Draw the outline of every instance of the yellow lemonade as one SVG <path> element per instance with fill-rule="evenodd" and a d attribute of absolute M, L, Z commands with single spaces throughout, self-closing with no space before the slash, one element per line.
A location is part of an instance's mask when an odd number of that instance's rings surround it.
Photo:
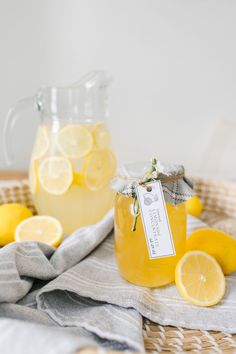
<path fill-rule="evenodd" d="M 48 215 L 53 216 L 60 220 L 63 227 L 64 233 L 68 234 L 76 230 L 77 228 L 98 222 L 113 205 L 114 201 L 114 193 L 108 184 L 113 177 L 116 169 L 116 161 L 111 148 L 109 132 L 104 123 L 98 122 L 93 124 L 79 123 L 55 125 L 41 125 L 38 130 L 31 160 L 29 175 L 31 193 L 38 213 L 42 215 Z"/>
<path fill-rule="evenodd" d="M 167 202 L 166 206 L 176 254 L 175 256 L 154 259 L 150 259 L 143 226 L 141 216 L 138 217 L 135 231 L 131 231 L 134 218 L 133 211 L 133 205 L 134 199 L 118 193 L 116 197 L 115 206 L 115 250 L 118 267 L 123 277 L 127 280 L 138 285 L 150 287 L 159 287 L 173 282 L 175 277 L 175 267 L 178 261 L 183 255 L 185 251 L 186 235 L 186 206 L 184 202 L 175 206 Z"/>

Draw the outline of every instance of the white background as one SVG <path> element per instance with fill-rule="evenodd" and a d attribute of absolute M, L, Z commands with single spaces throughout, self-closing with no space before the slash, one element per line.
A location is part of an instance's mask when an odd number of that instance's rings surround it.
<path fill-rule="evenodd" d="M 75 81 L 90 69 L 104 69 L 111 73 L 114 79 L 110 94 L 110 123 L 114 142 L 120 162 L 144 159 L 157 154 L 161 159 L 185 164 L 189 172 L 199 174 L 218 171 L 215 167 L 219 158 L 223 161 L 219 172 L 231 177 L 236 177 L 236 163 L 232 167 L 229 163 L 235 154 L 236 140 L 236 1 L 230 0 L 63 0 L 0 0 L 0 130 L 2 131 L 5 115 L 9 107 L 18 99 L 35 93 L 38 87 L 45 85 L 65 85 Z M 12 168 L 26 169 L 38 119 L 32 115 L 26 115 L 17 126 L 14 136 L 15 145 L 17 152 L 17 162 Z M 8 168 L 4 165 L 2 147 L 0 153 L 0 168 Z M 227 144 L 227 148 L 222 156 L 222 149 Z M 212 151 L 212 146 L 216 146 L 216 153 Z"/>

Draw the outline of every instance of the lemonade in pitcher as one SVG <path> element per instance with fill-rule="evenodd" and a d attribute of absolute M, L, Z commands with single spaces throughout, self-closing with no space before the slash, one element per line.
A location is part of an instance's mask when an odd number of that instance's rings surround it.
<path fill-rule="evenodd" d="M 98 222 L 113 205 L 114 201 L 114 193 L 108 185 L 116 172 L 116 160 L 111 145 L 110 134 L 106 124 L 107 108 L 106 90 L 109 83 L 107 76 L 102 72 L 92 72 L 77 83 L 70 87 L 48 87 L 41 89 L 36 97 L 36 102 L 41 119 L 31 157 L 29 172 L 29 183 L 34 203 L 39 214 L 53 216 L 61 221 L 65 234 L 73 232 L 78 228 Z M 11 127 L 12 111 L 7 125 Z"/>
<path fill-rule="evenodd" d="M 35 144 L 32 155 L 29 174 L 30 178 L 30 187 L 34 203 L 39 214 L 51 215 L 57 217 L 62 223 L 65 232 L 71 232 L 81 226 L 92 224 L 99 221 L 113 204 L 113 193 L 109 186 L 109 181 L 114 175 L 116 167 L 116 160 L 110 146 L 109 132 L 103 123 L 100 122 L 89 125 L 83 124 L 67 124 L 55 131 L 49 126 L 43 125 L 39 127 Z"/>

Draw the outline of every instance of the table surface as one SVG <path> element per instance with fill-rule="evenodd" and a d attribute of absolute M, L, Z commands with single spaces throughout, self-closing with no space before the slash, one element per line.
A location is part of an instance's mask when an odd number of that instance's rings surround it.
<path fill-rule="evenodd" d="M 5 180 L 18 179 L 22 179 L 27 178 L 27 172 L 25 171 L 0 171 L 0 180 Z"/>

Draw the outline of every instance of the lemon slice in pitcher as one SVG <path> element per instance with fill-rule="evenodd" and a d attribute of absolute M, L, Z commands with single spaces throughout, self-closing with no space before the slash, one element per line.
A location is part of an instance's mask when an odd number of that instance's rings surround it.
<path fill-rule="evenodd" d="M 189 302 L 195 305 L 207 307 L 208 306 L 212 306 L 218 303 L 223 298 L 225 291 L 225 279 L 221 267 L 213 257 L 204 252 L 198 251 L 191 251 L 193 252 L 188 252 L 181 258 L 176 267 L 175 276 L 176 285 L 181 295 Z"/>
<path fill-rule="evenodd" d="M 41 162 L 39 169 L 39 179 L 40 183 L 44 190 L 51 194 L 58 195 L 62 195 L 67 191 L 71 184 L 73 180 L 73 172 L 71 162 L 65 158 L 61 157 L 51 157 L 46 159 Z"/>
<path fill-rule="evenodd" d="M 85 185 L 91 190 L 96 191 L 101 189 L 105 187 L 109 183 L 110 179 L 114 176 L 116 165 L 115 157 L 111 151 L 107 149 L 108 150 L 95 150 L 92 154 L 88 156 L 85 162 L 84 181 Z"/>
<path fill-rule="evenodd" d="M 15 241 L 19 242 L 24 241 L 36 241 L 45 243 L 52 246 L 57 247 L 61 243 L 62 239 L 63 232 L 62 227 L 59 221 L 53 217 L 49 216 L 33 216 L 21 222 L 17 227 L 15 231 Z"/>
<path fill-rule="evenodd" d="M 62 155 L 68 158 L 73 159 L 78 159 L 88 154 L 92 150 L 93 146 L 93 139 L 92 135 L 87 127 L 83 125 L 67 125 L 59 131 L 57 138 L 57 146 Z"/>
<path fill-rule="evenodd" d="M 48 150 L 49 146 L 48 130 L 47 129 L 45 126 L 39 126 L 36 136 L 35 143 L 33 149 L 32 155 L 32 159 L 39 159 L 45 155 Z"/>
<path fill-rule="evenodd" d="M 92 132 L 94 139 L 95 144 L 97 147 L 102 149 L 109 148 L 111 144 L 110 134 L 107 128 L 104 123 L 98 122 L 92 128 Z"/>

